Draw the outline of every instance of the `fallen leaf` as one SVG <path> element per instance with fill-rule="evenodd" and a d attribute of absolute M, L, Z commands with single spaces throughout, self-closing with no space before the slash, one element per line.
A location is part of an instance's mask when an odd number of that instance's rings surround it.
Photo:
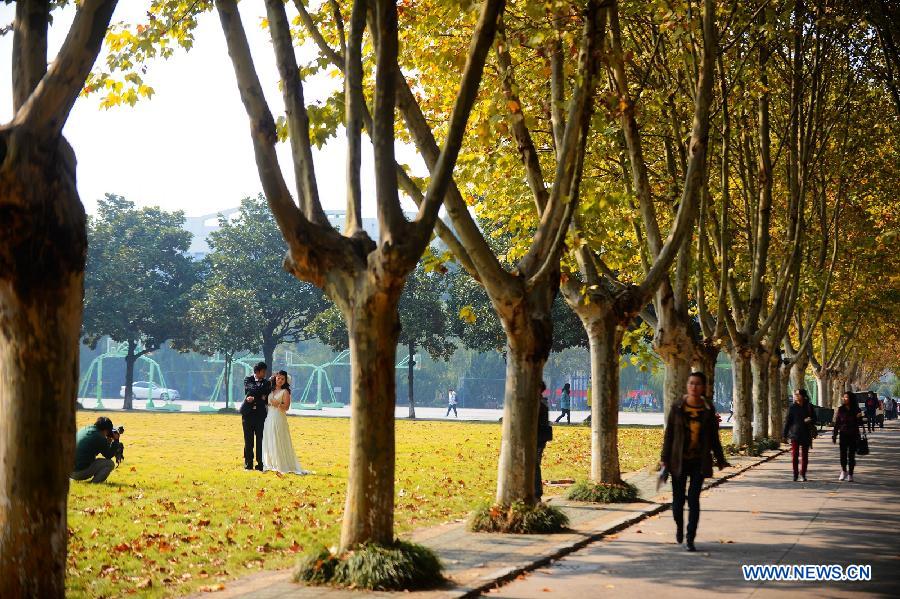
<path fill-rule="evenodd" d="M 148 577 L 141 581 L 136 585 L 138 589 L 147 589 L 152 587 L 152 579 Z"/>
<path fill-rule="evenodd" d="M 225 589 L 225 585 L 222 583 L 214 585 L 206 585 L 200 586 L 198 590 L 201 592 L 216 592 L 221 591 Z"/>

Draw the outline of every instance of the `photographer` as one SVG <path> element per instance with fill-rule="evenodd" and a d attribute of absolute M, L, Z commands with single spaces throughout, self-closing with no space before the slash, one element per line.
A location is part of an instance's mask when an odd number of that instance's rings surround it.
<path fill-rule="evenodd" d="M 113 459 L 120 451 L 119 432 L 114 430 L 112 421 L 106 417 L 99 417 L 94 424 L 81 428 L 76 435 L 75 461 L 74 470 L 70 476 L 74 480 L 84 480 L 91 479 L 90 483 L 101 483 L 105 481 L 115 467 Z M 97 454 L 101 454 L 103 458 L 96 458 Z"/>

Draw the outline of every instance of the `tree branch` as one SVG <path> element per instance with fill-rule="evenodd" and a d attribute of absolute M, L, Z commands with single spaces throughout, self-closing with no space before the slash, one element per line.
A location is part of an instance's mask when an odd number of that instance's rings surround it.
<path fill-rule="evenodd" d="M 49 139 L 60 135 L 70 112 L 98 55 L 117 0 L 85 0 L 77 9 L 72 25 L 56 58 L 19 108 L 12 122 L 13 126 L 20 126 L 41 137 Z M 33 38 L 24 39 L 25 33 L 16 31 L 21 42 L 29 47 L 21 47 L 26 53 L 28 74 L 22 73 L 26 79 L 18 79 L 19 91 L 14 95 L 21 100 L 21 94 L 41 69 L 35 64 L 41 41 Z"/>
<path fill-rule="evenodd" d="M 309 120 L 304 101 L 303 89 L 283 0 L 265 0 L 270 32 L 275 52 L 277 66 L 282 82 L 282 92 L 284 100 L 297 190 L 302 211 L 309 221 L 324 226 L 330 226 L 321 204 L 318 192 L 312 155 L 312 149 L 309 137 Z"/>
<path fill-rule="evenodd" d="M 495 47 L 503 93 L 510 111 L 507 116 L 520 158 L 525 168 L 526 180 L 532 192 L 539 217 L 544 213 L 548 199 L 548 193 L 538 155 L 530 133 L 525 124 L 525 117 L 521 99 L 516 90 L 512 62 L 508 46 L 503 19 L 501 19 L 497 27 L 497 40 Z M 559 146 L 557 152 L 562 151 Z"/>
<path fill-rule="evenodd" d="M 374 25 L 372 32 L 377 40 L 375 51 L 375 87 L 373 105 L 373 126 L 371 133 L 374 155 L 375 187 L 380 236 L 379 242 L 382 247 L 396 245 L 404 238 L 409 228 L 399 201 L 394 140 L 394 116 L 396 101 L 395 85 L 399 51 L 397 13 L 396 4 L 390 0 L 375 0 L 370 4 Z"/>
<path fill-rule="evenodd" d="M 470 113 L 479 89 L 487 54 L 493 42 L 506 0 L 486 0 L 471 40 L 467 58 L 449 122 L 448 132 L 441 152 L 434 167 L 430 169 L 431 175 L 424 200 L 419 206 L 419 210 L 415 220 L 415 232 L 414 237 L 418 238 L 416 247 L 421 251 L 427 244 L 437 219 L 439 210 L 449 188 Z"/>
<path fill-rule="evenodd" d="M 306 280 L 322 288 L 327 269 L 325 264 L 338 248 L 332 243 L 319 255 L 312 246 L 312 240 L 322 241 L 338 235 L 331 227 L 317 227 L 309 222 L 295 204 L 285 182 L 279 166 L 275 149 L 277 138 L 274 121 L 265 99 L 252 59 L 248 43 L 235 0 L 216 0 L 216 5 L 243 104 L 250 119 L 251 136 L 259 175 L 270 208 L 282 234 L 291 250 L 292 269 Z"/>
<path fill-rule="evenodd" d="M 12 57 L 13 109 L 14 113 L 24 104 L 28 97 L 32 93 L 47 70 L 47 36 L 50 14 L 50 3 L 45 0 L 19 0 L 16 4 Z"/>
<path fill-rule="evenodd" d="M 363 231 L 362 220 L 360 167 L 361 169 L 361 134 L 363 111 L 368 112 L 363 91 L 362 45 L 363 35 L 366 22 L 366 0 L 354 0 L 351 16 L 349 40 L 344 54 L 345 58 L 344 76 L 345 80 L 345 125 L 348 143 L 346 172 L 347 180 L 347 196 L 346 235 L 353 236 Z M 334 6 L 335 20 L 340 21 L 339 7 Z M 313 25 L 312 31 L 321 39 L 321 35 Z M 301 14 L 309 17 L 304 8 Z M 371 116 L 368 130 L 371 130 Z"/>

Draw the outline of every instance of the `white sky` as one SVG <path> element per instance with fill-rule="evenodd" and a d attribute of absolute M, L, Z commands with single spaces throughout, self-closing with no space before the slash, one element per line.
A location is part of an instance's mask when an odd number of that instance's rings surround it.
<path fill-rule="evenodd" d="M 63 132 L 75 150 L 78 161 L 78 190 L 88 212 L 95 212 L 96 202 L 106 191 L 119 194 L 142 206 L 157 205 L 167 210 L 184 210 L 188 216 L 206 214 L 237 206 L 241 198 L 261 191 L 250 139 L 248 119 L 239 98 L 234 75 L 217 15 L 213 12 L 200 16 L 194 49 L 187 53 L 180 51 L 169 61 L 158 60 L 150 64 L 145 80 L 157 93 L 149 100 L 142 100 L 133 108 L 125 106 L 107 110 L 99 109 L 99 97 L 79 98 Z M 240 2 L 240 7 L 258 72 L 275 118 L 284 111 L 277 85 L 278 77 L 268 32 L 258 27 L 265 10 L 262 2 Z M 345 142 L 340 135 L 314 156 L 320 195 L 325 209 L 345 209 Z M 371 146 L 365 142 L 363 160 L 363 210 L 365 216 L 375 216 Z M 50 58 L 51 62 L 65 36 L 75 11 L 71 6 L 55 12 L 50 34 Z M 340 81 L 321 76 L 303 85 L 307 104 L 326 98 Z M 11 71 L 0 67 L 0 122 L 8 122 L 12 116 Z M 121 0 L 112 21 L 139 22 L 148 4 L 143 0 Z M 417 175 L 426 174 L 424 165 L 411 148 L 398 146 L 398 160 L 415 166 Z M 279 148 L 282 170 L 290 189 L 294 188 L 288 143 Z M 0 37 L 0 65 L 11 65 L 12 33 Z M 0 3 L 0 26 L 13 22 L 15 4 Z M 304 61 L 315 54 L 312 47 L 299 50 L 297 59 Z M 291 18 L 295 9 L 286 5 Z M 405 208 L 415 210 L 411 201 Z"/>

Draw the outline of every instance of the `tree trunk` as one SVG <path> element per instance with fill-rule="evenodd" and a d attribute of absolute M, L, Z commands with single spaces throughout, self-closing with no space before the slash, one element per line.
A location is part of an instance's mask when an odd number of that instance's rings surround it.
<path fill-rule="evenodd" d="M 233 388 L 232 379 L 232 366 L 233 354 L 227 353 L 225 356 L 225 360 L 223 376 L 223 390 L 225 394 L 225 410 L 232 408 L 232 392 Z"/>
<path fill-rule="evenodd" d="M 762 439 L 767 435 L 769 422 L 769 383 L 768 379 L 769 373 L 770 352 L 760 349 L 752 353 L 751 358 L 752 391 L 753 411 L 753 438 L 757 440 Z"/>
<path fill-rule="evenodd" d="M 545 360 L 534 352 L 510 350 L 507 355 L 504 407 L 496 500 L 500 504 L 522 501 L 528 504 L 535 504 L 535 478 L 537 433 L 541 376 Z"/>
<path fill-rule="evenodd" d="M 389 546 L 394 541 L 393 526 L 394 498 L 395 444 L 394 416 L 396 392 L 395 363 L 397 342 L 400 328 L 397 305 L 400 289 L 388 293 L 377 291 L 358 302 L 345 317 L 350 334 L 351 384 L 350 456 L 347 493 L 341 533 L 341 550 L 347 550 L 367 541 Z"/>
<path fill-rule="evenodd" d="M 277 342 L 271 337 L 265 334 L 263 337 L 262 349 L 263 359 L 272 373 L 276 372 L 274 366 L 274 353 L 277 347 Z"/>
<path fill-rule="evenodd" d="M 710 342 L 704 342 L 698 347 L 694 361 L 694 370 L 702 372 L 707 376 L 707 395 L 709 400 L 715 402 L 716 366 L 720 349 Z"/>
<path fill-rule="evenodd" d="M 414 369 L 415 363 L 414 359 L 415 353 L 415 343 L 413 339 L 410 339 L 408 345 L 408 371 L 407 375 L 408 379 L 408 391 L 409 411 L 408 416 L 411 420 L 416 418 L 415 410 L 414 387 Z"/>
<path fill-rule="evenodd" d="M 737 446 L 749 444 L 752 439 L 752 380 L 749 350 L 736 349 L 731 352 L 733 383 L 733 408 L 734 412 L 733 425 L 733 443 Z"/>
<path fill-rule="evenodd" d="M 823 371 L 817 371 L 815 374 L 817 383 L 818 397 L 818 406 L 827 406 L 831 405 L 830 396 L 830 382 L 827 373 Z"/>
<path fill-rule="evenodd" d="M 769 417 L 768 428 L 768 437 L 775 439 L 780 439 L 782 434 L 785 400 L 785 398 L 782 394 L 783 383 L 782 382 L 782 374 L 780 366 L 781 361 L 776 353 L 770 358 L 769 365 L 768 388 L 768 413 Z"/>
<path fill-rule="evenodd" d="M 535 475 L 540 386 L 544 367 L 552 345 L 552 330 L 551 307 L 558 288 L 558 274 L 555 278 L 557 286 L 543 285 L 527 292 L 521 300 L 512 304 L 494 304 L 502 320 L 507 339 L 506 377 L 504 395 L 504 409 L 496 500 L 500 504 L 522 501 L 527 504 L 535 504 Z"/>
<path fill-rule="evenodd" d="M 657 293 L 658 297 L 656 303 L 659 312 L 657 329 L 654 335 L 653 348 L 663 361 L 665 365 L 664 392 L 664 421 L 666 423 L 671 406 L 685 395 L 687 381 L 696 352 L 688 323 L 685 318 L 675 307 L 675 299 L 670 285 L 663 285 Z"/>
<path fill-rule="evenodd" d="M 134 396 L 133 392 L 134 374 L 134 369 L 137 358 L 135 354 L 136 350 L 136 341 L 128 339 L 128 351 L 125 357 L 125 389 L 123 407 L 124 410 L 132 410 Z"/>
<path fill-rule="evenodd" d="M 75 158 L 67 142 L 57 137 L 50 148 L 22 134 L 9 154 L 11 129 L 0 129 L 0 337 L 0 449 L 0 597 L 64 597 L 67 535 L 67 498 L 74 451 L 75 418 L 79 365 L 79 338 L 82 316 L 83 280 L 86 255 L 86 216 L 75 187 Z"/>
<path fill-rule="evenodd" d="M 806 371 L 808 366 L 809 360 L 808 356 L 804 353 L 797 356 L 790 370 L 790 381 L 791 391 L 799 389 L 806 389 Z"/>
<path fill-rule="evenodd" d="M 594 482 L 613 483 L 621 483 L 621 475 L 618 451 L 618 421 L 620 386 L 619 350 L 624 332 L 624 327 L 619 325 L 609 308 L 601 310 L 594 310 L 591 316 L 583 315 L 582 321 L 588 336 L 590 350 L 592 391 L 591 422 L 591 470 L 590 477 Z"/>

